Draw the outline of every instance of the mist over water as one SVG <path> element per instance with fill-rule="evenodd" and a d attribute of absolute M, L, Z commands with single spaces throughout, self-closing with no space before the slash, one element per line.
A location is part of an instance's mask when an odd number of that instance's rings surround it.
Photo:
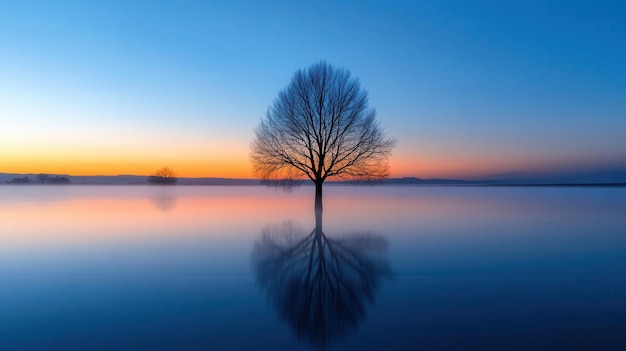
<path fill-rule="evenodd" d="M 626 235 L 626 188 L 391 187 L 326 186 L 322 229 L 313 212 L 314 187 L 302 187 L 289 194 L 255 186 L 220 187 L 169 186 L 1 186 L 0 197 L 0 350 L 108 350 L 113 349 L 158 350 L 201 349 L 372 349 L 623 349 L 626 345 Z"/>

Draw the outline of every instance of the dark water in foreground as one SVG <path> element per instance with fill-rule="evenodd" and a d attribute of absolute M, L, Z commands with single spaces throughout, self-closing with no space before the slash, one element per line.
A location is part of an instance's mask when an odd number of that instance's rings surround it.
<path fill-rule="evenodd" d="M 424 350 L 469 349 L 483 350 L 626 349 L 626 188 L 348 187 L 326 187 L 323 227 L 317 226 L 313 210 L 313 189 L 306 186 L 289 195 L 259 187 L 25 186 L 0 186 L 0 350 L 232 350 L 243 349 Z"/>

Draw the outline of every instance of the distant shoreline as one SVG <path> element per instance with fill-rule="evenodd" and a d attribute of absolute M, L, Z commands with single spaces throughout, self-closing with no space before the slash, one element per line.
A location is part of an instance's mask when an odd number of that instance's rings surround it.
<path fill-rule="evenodd" d="M 451 179 L 424 179 L 413 177 L 404 177 L 402 178 L 390 178 L 379 182 L 365 183 L 337 180 L 333 181 L 329 180 L 325 184 L 329 186 L 347 185 L 352 186 L 356 185 L 391 186 L 464 186 L 509 187 L 626 187 L 626 181 L 569 181 L 557 181 L 545 179 L 495 179 L 473 180 Z M 22 186 L 53 185 L 65 186 L 74 185 L 135 185 L 164 186 L 156 184 L 149 184 L 147 176 L 126 175 L 110 176 L 73 176 L 61 174 L 50 174 L 51 179 L 65 179 L 65 183 L 55 183 L 51 182 L 43 184 L 37 181 L 37 174 L 20 174 L 0 173 L 0 185 L 18 185 Z M 263 186 L 260 179 L 216 178 L 203 177 L 199 178 L 190 178 L 182 177 L 177 179 L 177 183 L 168 186 Z M 313 185 L 310 181 L 304 180 L 294 185 Z M 27 182 L 15 182 L 27 179 Z"/>
<path fill-rule="evenodd" d="M 512 187 L 545 188 L 573 188 L 577 187 L 582 188 L 626 188 L 626 183 L 592 183 L 590 184 L 373 184 L 364 186 L 381 187 L 468 187 L 466 188 L 477 187 L 501 188 Z M 59 184 L 22 184 L 0 183 L 0 186 L 13 187 L 86 187 L 90 186 L 123 187 L 137 186 L 154 187 L 216 187 L 220 186 L 235 187 L 264 187 L 267 185 L 259 184 L 183 184 L 157 185 L 142 183 L 121 183 L 117 184 L 107 183 L 81 183 Z M 351 187 L 360 185 L 345 183 L 331 183 L 326 185 L 333 186 L 340 186 Z M 305 184 L 301 185 L 306 187 L 313 186 L 313 184 Z"/>

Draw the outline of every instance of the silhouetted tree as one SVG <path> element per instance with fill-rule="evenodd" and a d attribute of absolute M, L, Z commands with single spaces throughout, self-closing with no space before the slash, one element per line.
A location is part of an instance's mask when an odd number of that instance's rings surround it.
<path fill-rule="evenodd" d="M 38 174 L 36 177 L 39 182 L 43 184 L 47 182 L 48 176 L 49 178 L 48 174 L 40 173 L 42 174 Z"/>
<path fill-rule="evenodd" d="M 251 145 L 251 159 L 255 172 L 261 179 L 264 184 L 288 188 L 299 183 L 299 179 L 310 179 L 316 185 L 315 208 L 322 209 L 322 185 L 327 178 L 335 177 L 361 182 L 380 181 L 388 176 L 388 159 L 396 140 L 387 138 L 376 119 L 376 111 L 368 105 L 368 93 L 361 87 L 357 78 L 351 76 L 350 72 L 341 68 L 336 68 L 322 61 L 304 70 L 297 71 L 288 86 L 281 91 L 255 130 L 255 138 Z"/>
<path fill-rule="evenodd" d="M 345 337 L 351 329 L 355 329 L 366 314 L 366 302 L 373 302 L 375 293 L 384 278 L 390 278 L 392 274 L 387 255 L 387 243 L 385 239 L 376 235 L 365 233 L 335 238 L 327 237 L 322 230 L 321 219 L 321 211 L 317 211 L 320 216 L 316 220 L 316 228 L 308 234 L 300 227 L 288 221 L 278 226 L 270 226 L 263 229 L 260 239 L 255 243 L 253 256 L 258 285 L 267 293 L 268 299 L 275 307 L 280 317 L 288 323 L 299 338 L 303 338 L 317 346 L 327 346 L 332 340 Z"/>
<path fill-rule="evenodd" d="M 174 172 L 168 167 L 165 167 L 158 170 L 152 175 L 148 178 L 148 182 L 152 184 L 156 184 L 165 185 L 173 184 L 177 182 L 177 179 Z"/>

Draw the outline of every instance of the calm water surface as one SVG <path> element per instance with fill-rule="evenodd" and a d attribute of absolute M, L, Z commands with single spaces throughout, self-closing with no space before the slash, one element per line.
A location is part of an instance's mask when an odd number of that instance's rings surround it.
<path fill-rule="evenodd" d="M 323 218 L 317 220 L 313 212 L 313 188 L 305 187 L 288 194 L 258 187 L 45 186 L 0 186 L 0 350 L 229 350 L 246 349 L 417 350 L 478 349 L 483 350 L 626 349 L 626 188 L 350 187 L 326 186 Z"/>

